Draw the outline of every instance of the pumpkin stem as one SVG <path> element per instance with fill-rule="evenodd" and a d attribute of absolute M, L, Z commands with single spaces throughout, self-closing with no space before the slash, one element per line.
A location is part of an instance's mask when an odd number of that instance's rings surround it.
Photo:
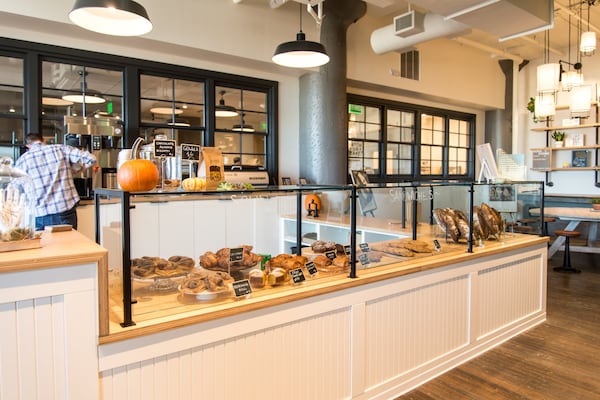
<path fill-rule="evenodd" d="M 133 159 L 134 160 L 139 158 L 139 152 L 141 147 L 144 142 L 144 139 L 141 137 L 137 137 L 132 146 L 131 159 Z"/>

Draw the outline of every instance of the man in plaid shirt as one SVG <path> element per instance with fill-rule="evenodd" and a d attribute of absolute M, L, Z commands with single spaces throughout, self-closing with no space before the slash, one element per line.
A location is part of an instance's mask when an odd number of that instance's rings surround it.
<path fill-rule="evenodd" d="M 26 136 L 27 151 L 17 159 L 15 167 L 25 171 L 32 179 L 35 187 L 36 215 L 36 230 L 43 230 L 48 225 L 70 224 L 75 230 L 77 226 L 77 220 L 76 207 L 80 199 L 74 184 L 72 170 L 77 171 L 83 168 L 88 168 L 96 163 L 95 155 L 71 146 L 59 144 L 45 145 L 43 136 L 37 133 L 31 133 Z"/>

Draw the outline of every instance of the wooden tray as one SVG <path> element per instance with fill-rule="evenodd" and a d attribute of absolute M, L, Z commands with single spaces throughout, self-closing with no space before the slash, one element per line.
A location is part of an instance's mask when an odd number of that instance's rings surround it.
<path fill-rule="evenodd" d="M 0 252 L 4 252 L 20 250 L 40 248 L 42 247 L 41 242 L 41 238 L 35 238 L 33 239 L 27 239 L 19 241 L 0 242 Z"/>

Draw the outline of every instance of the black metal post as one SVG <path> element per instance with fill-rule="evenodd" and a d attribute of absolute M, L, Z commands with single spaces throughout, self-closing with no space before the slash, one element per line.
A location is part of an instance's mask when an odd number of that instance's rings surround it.
<path fill-rule="evenodd" d="M 303 210 L 302 205 L 302 190 L 299 189 L 296 193 L 297 195 L 297 207 L 296 214 L 297 218 L 296 235 L 296 255 L 301 255 L 302 251 L 301 249 L 302 245 L 302 214 Z"/>
<path fill-rule="evenodd" d="M 474 185 L 475 184 L 471 183 L 469 189 L 469 226 L 468 247 L 467 252 L 472 254 L 473 250 L 473 218 L 474 196 Z"/>
<path fill-rule="evenodd" d="M 417 239 L 417 220 L 418 222 L 417 215 L 418 210 L 417 193 L 417 187 L 413 185 L 413 193 L 414 195 L 412 201 L 412 239 L 415 240 Z"/>
<path fill-rule="evenodd" d="M 351 248 L 350 253 L 350 278 L 357 278 L 356 269 L 356 261 L 357 263 L 356 254 L 356 199 L 357 195 L 356 190 L 356 186 L 352 185 L 351 190 L 351 194 L 350 217 L 351 217 L 350 224 L 350 231 L 351 235 L 350 240 L 350 244 Z"/>
<path fill-rule="evenodd" d="M 132 318 L 132 305 L 134 301 L 132 297 L 131 266 L 130 249 L 131 251 L 130 242 L 130 197 L 128 192 L 121 191 L 120 193 L 122 208 L 122 255 L 123 277 L 123 293 L 124 319 L 120 326 L 126 327 L 136 325 Z"/>

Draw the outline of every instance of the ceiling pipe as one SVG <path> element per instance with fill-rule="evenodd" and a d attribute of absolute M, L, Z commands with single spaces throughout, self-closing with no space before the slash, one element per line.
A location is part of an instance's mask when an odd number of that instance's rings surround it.
<path fill-rule="evenodd" d="M 443 37 L 450 37 L 457 36 L 470 30 L 469 26 L 453 20 L 446 20 L 443 16 L 431 13 L 427 13 L 424 18 L 424 31 L 407 37 L 395 36 L 395 28 L 393 24 L 383 27 L 372 32 L 370 41 L 371 46 L 375 53 L 380 54 L 392 51 L 396 51 L 401 52 L 413 48 L 418 44 Z"/>

